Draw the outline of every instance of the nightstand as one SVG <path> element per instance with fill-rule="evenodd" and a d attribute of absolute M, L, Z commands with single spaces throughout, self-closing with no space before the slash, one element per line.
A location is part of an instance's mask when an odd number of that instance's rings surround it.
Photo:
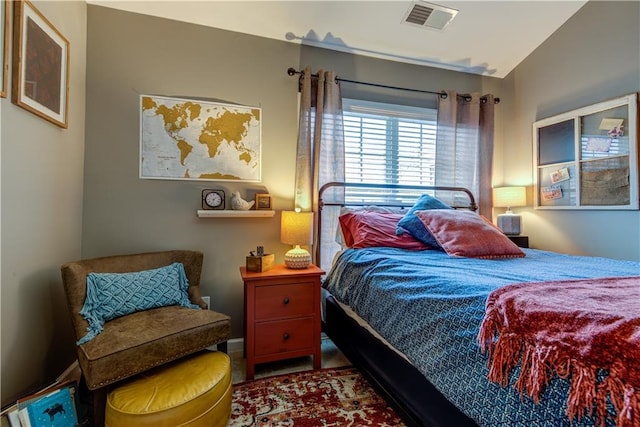
<path fill-rule="evenodd" d="M 275 265 L 271 270 L 264 272 L 247 272 L 245 267 L 239 267 L 244 284 L 244 341 L 246 361 L 246 380 L 254 379 L 255 364 L 309 355 L 313 355 L 313 369 L 321 369 L 321 348 L 320 277 L 325 272 L 313 265 L 305 269 L 290 269 L 282 265 Z"/>
<path fill-rule="evenodd" d="M 528 236 L 518 235 L 507 235 L 508 238 L 514 243 L 518 246 L 522 248 L 529 248 L 529 241 Z"/>

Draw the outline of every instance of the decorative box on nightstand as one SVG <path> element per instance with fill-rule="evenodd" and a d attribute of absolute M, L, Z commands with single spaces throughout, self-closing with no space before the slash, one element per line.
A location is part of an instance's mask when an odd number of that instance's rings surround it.
<path fill-rule="evenodd" d="M 507 235 L 508 238 L 514 243 L 518 246 L 522 248 L 529 248 L 529 241 L 528 236 L 518 235 Z"/>
<path fill-rule="evenodd" d="M 248 272 L 245 267 L 239 267 L 244 284 L 244 339 L 246 362 L 246 380 L 254 379 L 255 364 L 309 355 L 313 355 L 313 367 L 318 370 L 321 366 L 320 276 L 325 272 L 313 264 L 305 269 L 290 269 L 282 265 L 275 265 L 271 270 L 264 272 Z"/>

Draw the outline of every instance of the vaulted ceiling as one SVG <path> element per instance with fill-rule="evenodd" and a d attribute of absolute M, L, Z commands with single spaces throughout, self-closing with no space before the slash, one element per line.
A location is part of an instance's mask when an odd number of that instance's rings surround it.
<path fill-rule="evenodd" d="M 401 0 L 383 1 L 270 1 L 225 1 L 217 0 L 183 1 L 151 0 L 137 1 L 115 0 L 87 0 L 88 3 L 280 40 L 398 61 L 499 77 L 505 76 L 587 2 L 578 0 L 562 1 L 438 1 L 434 3 Z M 426 15 L 428 21 L 445 28 L 441 29 L 406 22 L 410 11 L 418 12 L 417 18 L 409 20 L 421 22 Z"/>

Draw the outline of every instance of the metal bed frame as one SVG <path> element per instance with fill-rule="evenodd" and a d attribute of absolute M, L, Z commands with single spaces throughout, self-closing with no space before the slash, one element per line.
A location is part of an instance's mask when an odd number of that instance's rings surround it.
<path fill-rule="evenodd" d="M 437 191 L 443 191 L 464 193 L 468 197 L 469 201 L 468 205 L 464 206 L 451 206 L 455 209 L 467 209 L 473 211 L 477 211 L 478 207 L 472 192 L 464 187 L 440 186 L 407 185 L 397 184 L 369 183 L 355 183 L 337 182 L 333 181 L 322 185 L 319 190 L 318 213 L 318 235 L 320 235 L 322 223 L 322 209 L 326 206 L 338 206 L 343 207 L 347 205 L 341 201 L 337 202 L 335 201 L 327 202 L 322 199 L 325 192 L 333 188 L 353 188 L 377 190 L 413 190 L 416 194 L 420 192 Z M 368 206 L 372 205 L 386 207 L 410 208 L 413 204 L 397 202 L 390 202 L 388 200 L 382 203 L 373 203 L 369 202 L 353 203 L 347 204 L 351 207 L 364 206 Z M 320 243 L 316 247 L 315 256 L 316 264 L 320 264 Z"/>
<path fill-rule="evenodd" d="M 478 426 L 475 422 L 464 414 L 450 402 L 425 378 L 421 372 L 395 351 L 375 337 L 366 329 L 362 327 L 340 307 L 330 294 L 326 300 L 323 330 L 336 345 L 398 414 L 406 425 L 420 427 L 467 427 Z M 329 182 L 319 189 L 318 233 L 321 232 L 323 206 L 345 206 L 340 202 L 323 202 L 323 194 L 333 187 L 390 190 L 414 190 L 418 192 L 439 191 L 462 192 L 470 198 L 468 206 L 454 207 L 469 209 L 474 211 L 478 209 L 473 194 L 467 189 L 459 187 L 452 187 L 382 184 Z M 383 203 L 376 206 L 408 207 L 412 205 Z M 365 206 L 373 203 L 348 204 L 348 206 Z M 316 255 L 319 263 L 320 249 L 318 243 Z"/>

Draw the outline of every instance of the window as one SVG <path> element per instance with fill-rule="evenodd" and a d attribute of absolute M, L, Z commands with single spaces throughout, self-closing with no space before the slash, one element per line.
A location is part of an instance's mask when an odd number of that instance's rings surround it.
<path fill-rule="evenodd" d="M 436 131 L 437 109 L 432 109 L 348 99 L 343 99 L 344 114 L 345 160 L 345 178 L 348 183 L 382 183 L 412 185 L 435 185 Z M 371 190 L 346 190 L 345 198 L 346 204 L 353 204 L 376 201 L 391 203 L 404 203 L 411 204 L 415 199 L 418 192 L 406 192 Z"/>

